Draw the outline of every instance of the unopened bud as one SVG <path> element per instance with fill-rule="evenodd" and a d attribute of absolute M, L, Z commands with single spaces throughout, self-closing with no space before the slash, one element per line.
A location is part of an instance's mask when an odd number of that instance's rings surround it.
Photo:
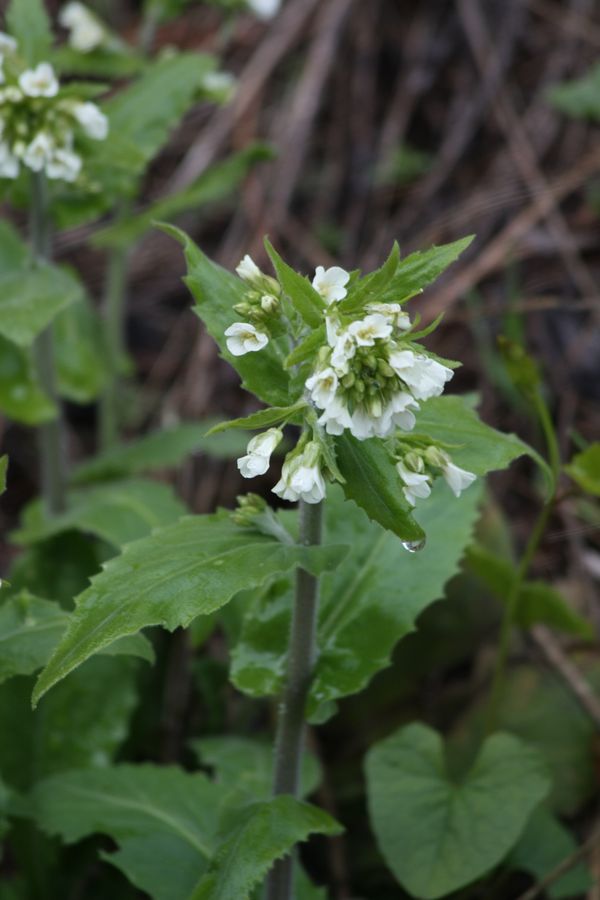
<path fill-rule="evenodd" d="M 260 303 L 265 313 L 269 314 L 273 314 L 277 311 L 279 306 L 279 299 L 271 294 L 266 294 L 262 296 Z"/>
<path fill-rule="evenodd" d="M 440 468 L 444 467 L 448 463 L 449 459 L 447 455 L 437 447 L 434 445 L 430 445 L 425 452 L 425 458 L 429 464 Z"/>
<path fill-rule="evenodd" d="M 411 450 L 404 458 L 403 462 L 406 467 L 414 472 L 421 473 L 424 471 L 424 463 L 422 457 L 417 453 Z"/>
<path fill-rule="evenodd" d="M 354 385 L 356 381 L 356 375 L 352 372 L 347 373 L 341 380 L 342 385 L 345 389 L 349 389 Z"/>
<path fill-rule="evenodd" d="M 383 376 L 387 378 L 392 378 L 396 376 L 394 371 L 387 361 L 383 359 L 379 359 L 377 367 L 379 373 Z"/>

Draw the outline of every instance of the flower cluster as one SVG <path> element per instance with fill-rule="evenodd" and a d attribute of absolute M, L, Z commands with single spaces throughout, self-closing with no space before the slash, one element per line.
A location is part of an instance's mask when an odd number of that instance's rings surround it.
<path fill-rule="evenodd" d="M 240 356 L 250 352 L 257 352 L 264 348 L 269 341 L 270 323 L 279 315 L 281 290 L 278 282 L 262 272 L 249 255 L 245 255 L 235 271 L 248 286 L 242 301 L 234 306 L 234 310 L 250 321 L 233 323 L 225 332 L 227 347 L 230 353 L 235 356 Z"/>
<path fill-rule="evenodd" d="M 26 68 L 19 58 L 17 43 L 11 36 L 0 32 L 0 177 L 14 179 L 18 177 L 22 166 L 34 172 L 44 172 L 49 179 L 71 182 L 76 180 L 81 170 L 82 160 L 75 147 L 76 135 L 81 134 L 94 140 L 104 140 L 108 132 L 108 121 L 99 108 L 93 103 L 61 95 L 59 83 L 52 66 L 45 61 L 32 68 Z"/>
<path fill-rule="evenodd" d="M 324 338 L 304 383 L 306 401 L 313 410 L 312 440 L 307 431 L 284 461 L 281 478 L 273 490 L 284 499 L 316 503 L 323 499 L 325 492 L 323 442 L 328 440 L 326 435 L 340 436 L 346 430 L 361 442 L 375 437 L 384 439 L 413 430 L 421 402 L 440 395 L 453 374 L 452 369 L 425 351 L 416 343 L 413 326 L 401 303 L 368 301 L 360 304 L 345 304 L 351 280 L 350 273 L 337 266 L 326 268 L 318 266 L 311 284 L 323 303 Z M 247 321 L 233 323 L 225 332 L 228 350 L 235 356 L 262 350 L 268 343 L 273 330 L 273 318 L 281 313 L 281 288 L 276 280 L 264 274 L 247 254 L 235 270 L 249 288 L 242 302 L 234 307 Z M 475 480 L 475 475 L 458 467 L 441 447 L 410 436 L 412 442 L 396 441 L 396 466 L 407 502 L 413 507 L 418 499 L 429 497 L 433 479 L 441 474 L 457 496 Z M 240 472 L 248 478 L 267 472 L 272 453 L 283 437 L 280 429 L 272 428 L 249 441 L 247 454 L 237 461 Z"/>

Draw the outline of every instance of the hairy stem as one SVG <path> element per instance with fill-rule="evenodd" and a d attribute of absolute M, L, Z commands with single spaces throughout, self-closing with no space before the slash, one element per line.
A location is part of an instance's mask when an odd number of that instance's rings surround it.
<path fill-rule="evenodd" d="M 316 653 L 316 643 L 315 639 L 319 593 L 319 579 L 302 569 L 297 570 L 294 603 L 288 649 L 288 667 L 286 683 L 279 710 L 275 748 L 273 795 L 288 794 L 298 797 L 300 789 L 300 776 L 305 734 L 305 706 L 313 672 Z M 267 880 L 266 900 L 293 900 L 293 878 L 294 856 L 290 855 L 275 864 Z M 322 521 L 322 504 L 308 504 L 301 500 L 299 506 L 300 528 L 300 542 L 307 546 L 321 543 Z"/>
<path fill-rule="evenodd" d="M 52 325 L 49 325 L 38 337 L 34 346 L 34 359 L 40 382 L 56 406 L 57 414 L 54 419 L 41 425 L 38 430 L 41 490 L 44 503 L 48 513 L 54 515 L 65 509 L 65 450 L 63 437 L 64 429 L 60 400 L 58 396 Z M 51 246 L 49 220 L 47 204 L 47 187 L 43 173 L 33 173 L 31 180 L 31 197 L 30 230 L 34 266 L 49 260 Z"/>
<path fill-rule="evenodd" d="M 119 248 L 111 251 L 108 261 L 103 309 L 104 317 L 106 349 L 109 367 L 109 379 L 100 401 L 99 410 L 99 442 L 102 449 L 107 449 L 117 441 L 119 429 L 119 374 L 122 360 L 125 353 L 124 322 L 124 303 L 127 268 L 127 252 L 123 249 Z"/>

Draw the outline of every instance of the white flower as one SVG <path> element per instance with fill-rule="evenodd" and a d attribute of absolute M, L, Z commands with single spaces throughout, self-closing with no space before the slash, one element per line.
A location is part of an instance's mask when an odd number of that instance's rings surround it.
<path fill-rule="evenodd" d="M 445 383 L 453 377 L 453 371 L 449 368 L 428 357 L 418 355 L 410 350 L 397 350 L 390 354 L 389 363 L 397 374 L 409 387 L 413 396 L 420 400 L 425 400 L 443 393 Z"/>
<path fill-rule="evenodd" d="M 13 179 L 18 177 L 19 171 L 19 161 L 15 155 L 11 152 L 9 145 L 4 142 L 0 142 L 0 177 Z"/>
<path fill-rule="evenodd" d="M 246 254 L 236 268 L 236 272 L 241 279 L 251 284 L 262 277 L 262 272 L 253 260 L 249 254 Z"/>
<path fill-rule="evenodd" d="M 10 85 L 2 91 L 3 100 L 10 102 L 16 103 L 21 101 L 23 97 L 22 93 L 16 86 Z"/>
<path fill-rule="evenodd" d="M 411 323 L 409 315 L 402 308 L 401 304 L 397 303 L 382 303 L 375 302 L 368 304 L 367 309 L 371 312 L 378 313 L 384 316 L 399 330 L 406 330 L 410 327 Z"/>
<path fill-rule="evenodd" d="M 461 492 L 471 485 L 476 479 L 476 475 L 457 466 L 449 460 L 442 467 L 443 476 L 449 486 L 457 498 L 460 496 Z"/>
<path fill-rule="evenodd" d="M 0 31 L 0 52 L 14 52 L 17 48 L 17 41 L 11 36 L 5 33 Z"/>
<path fill-rule="evenodd" d="M 378 313 L 374 313 L 366 316 L 363 320 L 355 321 L 349 326 L 348 331 L 352 336 L 358 346 L 373 346 L 376 339 L 384 339 L 390 336 L 392 327 L 388 319 L 384 316 Z"/>
<path fill-rule="evenodd" d="M 431 494 L 431 488 L 428 475 L 415 472 L 409 469 L 400 461 L 396 464 L 396 468 L 404 484 L 403 492 L 407 500 L 411 506 L 416 506 L 416 499 L 425 499 Z"/>
<path fill-rule="evenodd" d="M 338 378 L 335 372 L 330 366 L 315 373 L 305 381 L 305 385 L 317 407 L 324 409 L 333 402 L 338 385 Z"/>
<path fill-rule="evenodd" d="M 50 161 L 56 149 L 52 137 L 46 132 L 40 131 L 25 149 L 22 155 L 22 159 L 25 165 L 34 172 L 40 172 Z"/>
<path fill-rule="evenodd" d="M 282 498 L 294 502 L 301 499 L 308 503 L 317 503 L 324 499 L 326 492 L 326 486 L 320 468 L 320 456 L 318 447 L 314 442 L 310 442 L 301 453 L 284 462 L 280 480 L 272 490 Z"/>
<path fill-rule="evenodd" d="M 265 21 L 275 16 L 280 8 L 281 0 L 247 0 L 248 7 L 257 17 Z"/>
<path fill-rule="evenodd" d="M 103 140 L 107 137 L 109 125 L 107 118 L 97 105 L 91 102 L 78 102 L 72 105 L 70 110 L 73 116 L 82 127 L 86 135 L 95 140 Z"/>
<path fill-rule="evenodd" d="M 77 2 L 69 2 L 63 7 L 58 16 L 58 20 L 61 25 L 70 31 L 69 44 L 75 49 L 83 53 L 87 53 L 99 46 L 104 42 L 106 31 L 102 24 L 97 18 L 84 4 Z"/>
<path fill-rule="evenodd" d="M 250 478 L 267 473 L 270 462 L 270 457 L 274 450 L 282 439 L 282 433 L 280 429 L 275 428 L 271 428 L 251 439 L 247 446 L 247 454 L 237 460 L 237 465 L 243 477 Z"/>
<path fill-rule="evenodd" d="M 231 73 L 223 71 L 207 72 L 202 81 L 202 86 L 205 91 L 219 95 L 218 99 L 228 100 L 233 94 L 236 84 L 236 79 Z"/>
<path fill-rule="evenodd" d="M 334 349 L 331 358 L 331 364 L 338 374 L 346 374 L 348 370 L 348 361 L 353 358 L 356 352 L 356 345 L 352 336 L 348 330 L 340 330 L 335 323 L 328 317 L 326 317 L 326 326 L 328 345 Z"/>
<path fill-rule="evenodd" d="M 54 97 L 58 93 L 59 85 L 52 66 L 48 63 L 42 62 L 34 69 L 29 69 L 23 72 L 19 78 L 19 84 L 24 94 L 31 97 Z"/>
<path fill-rule="evenodd" d="M 315 289 L 323 298 L 328 305 L 335 301 L 339 301 L 345 298 L 347 294 L 345 286 L 350 278 L 350 274 L 339 266 L 330 267 L 326 271 L 323 266 L 317 266 L 312 284 Z"/>
<path fill-rule="evenodd" d="M 249 352 L 257 352 L 264 348 L 268 343 L 268 335 L 258 331 L 252 324 L 240 322 L 236 322 L 229 326 L 224 333 L 226 338 L 227 348 L 232 355 L 237 356 L 242 356 Z"/>
<path fill-rule="evenodd" d="M 341 435 L 346 428 L 351 428 L 352 420 L 349 411 L 341 399 L 336 396 L 334 400 L 326 407 L 317 422 L 325 427 L 326 432 L 331 435 Z"/>
<path fill-rule="evenodd" d="M 76 180 L 81 170 L 82 164 L 82 160 L 77 154 L 70 150 L 65 148 L 57 148 L 52 155 L 51 159 L 46 164 L 45 171 L 48 178 L 55 180 L 63 180 L 68 182 L 72 182 Z"/>
<path fill-rule="evenodd" d="M 389 422 L 387 433 L 379 436 L 384 437 L 390 434 L 397 428 L 407 431 L 411 431 L 414 427 L 416 420 L 414 414 L 409 408 L 419 409 L 419 406 L 412 395 L 403 391 L 401 391 L 393 396 L 385 411 L 385 418 Z"/>

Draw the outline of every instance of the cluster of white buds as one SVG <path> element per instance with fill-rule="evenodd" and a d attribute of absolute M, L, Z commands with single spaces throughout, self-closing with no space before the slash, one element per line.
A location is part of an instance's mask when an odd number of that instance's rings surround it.
<path fill-rule="evenodd" d="M 435 445 L 431 445 L 423 449 L 411 449 L 400 458 L 396 464 L 397 471 L 403 483 L 403 492 L 406 499 L 411 506 L 415 506 L 418 499 L 425 499 L 430 495 L 432 480 L 440 473 L 454 494 L 458 498 L 462 492 L 476 480 L 476 475 L 455 465 L 447 453 Z"/>
<path fill-rule="evenodd" d="M 229 352 L 236 357 L 263 349 L 268 344 L 270 333 L 270 326 L 279 314 L 281 289 L 277 280 L 263 273 L 248 254 L 247 254 L 236 268 L 237 275 L 249 286 L 242 301 L 234 306 L 234 310 L 249 321 L 233 323 L 225 332 Z"/>
<path fill-rule="evenodd" d="M 312 285 L 327 303 L 326 324 L 327 341 L 317 356 L 316 366 L 305 385 L 313 404 L 322 411 L 319 421 L 329 434 L 340 435 L 346 428 L 359 440 L 388 437 L 398 428 L 408 431 L 414 427 L 415 419 L 413 411 L 419 408 L 419 401 L 441 394 L 447 381 L 453 376 L 451 369 L 415 348 L 410 339 L 410 319 L 399 303 L 372 303 L 361 309 L 360 318 L 344 314 L 338 304 L 346 298 L 349 273 L 337 266 L 326 270 L 318 267 Z"/>
<path fill-rule="evenodd" d="M 42 62 L 33 68 L 26 68 L 19 57 L 17 42 L 10 36 L 0 32 L 0 177 L 14 179 L 18 177 L 22 166 L 34 172 L 44 172 L 49 179 L 74 182 L 80 174 L 83 160 L 76 150 L 76 138 L 81 135 L 94 140 L 104 140 L 108 132 L 108 120 L 96 104 L 61 95 L 59 82 L 50 63 Z"/>
<path fill-rule="evenodd" d="M 101 21 L 88 7 L 81 3 L 74 0 L 64 5 L 60 11 L 58 18 L 59 24 L 69 32 L 68 42 L 71 47 L 81 53 L 88 53 L 100 47 L 106 43 L 108 36 L 107 30 Z"/>

